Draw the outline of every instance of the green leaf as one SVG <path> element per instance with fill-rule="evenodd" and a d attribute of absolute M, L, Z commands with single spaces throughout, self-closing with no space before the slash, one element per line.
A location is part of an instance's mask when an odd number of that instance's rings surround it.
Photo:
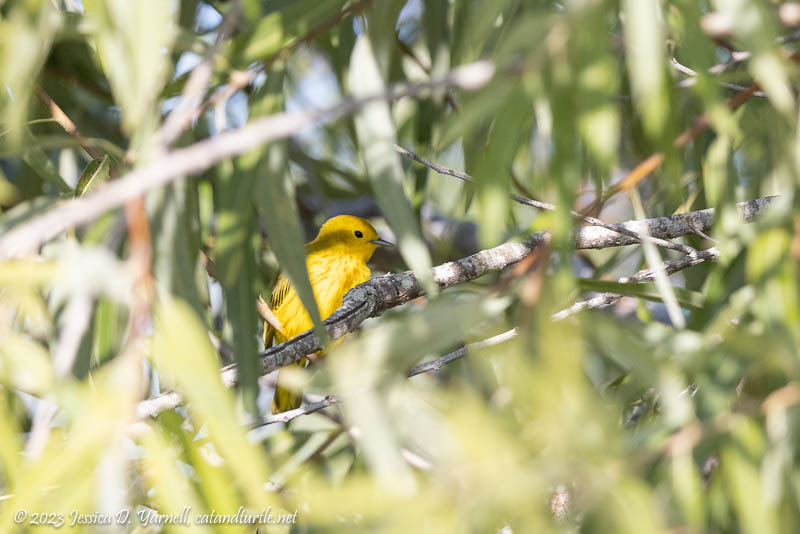
<path fill-rule="evenodd" d="M 621 283 L 609 281 L 590 279 L 579 279 L 578 284 L 581 290 L 605 293 L 605 292 L 640 298 L 652 301 L 662 302 L 661 295 L 653 282 L 631 283 Z M 690 309 L 703 309 L 705 298 L 701 293 L 674 286 L 673 290 L 680 305 L 685 308 Z"/>
<path fill-rule="evenodd" d="M 192 524 L 191 520 L 194 514 L 201 513 L 206 508 L 194 489 L 193 485 L 188 484 L 184 475 L 180 470 L 179 459 L 172 444 L 157 432 L 147 432 L 142 436 L 141 440 L 145 453 L 143 461 L 146 467 L 144 471 L 149 486 L 155 490 L 153 497 L 155 502 L 159 505 L 157 510 L 158 514 L 180 515 L 187 506 L 190 511 L 186 517 L 193 531 L 208 533 L 215 532 L 206 525 Z M 227 510 L 220 510 L 219 513 L 231 513 Z"/>
<path fill-rule="evenodd" d="M 121 346 L 124 323 L 124 316 L 120 306 L 109 298 L 98 299 L 93 320 L 92 366 L 101 366 L 113 357 Z"/>
<path fill-rule="evenodd" d="M 222 385 L 219 374 L 219 363 L 216 352 L 210 344 L 205 328 L 188 305 L 169 296 L 160 301 L 154 320 L 153 356 L 157 368 L 177 383 L 188 404 L 189 412 L 204 425 L 219 454 L 225 459 L 232 476 L 232 481 L 247 498 L 246 502 L 253 506 L 260 506 L 267 501 L 263 486 L 267 479 L 268 466 L 266 456 L 257 447 L 250 443 L 241 429 L 241 422 L 237 416 L 234 395 Z"/>
<path fill-rule="evenodd" d="M 5 333 L 0 348 L 1 360 L 0 367 L 0 380 L 14 388 L 35 395 L 44 395 L 50 391 L 55 381 L 55 374 L 49 357 L 45 349 L 38 343 L 15 333 Z"/>
<path fill-rule="evenodd" d="M 285 144 L 279 143 L 266 148 L 265 161 L 266 176 L 256 182 L 255 191 L 258 211 L 266 223 L 266 231 L 281 268 L 287 275 L 315 325 L 315 333 L 326 345 L 328 337 L 322 323 L 318 304 L 308 277 L 303 232 L 301 228 L 289 170 Z"/>
<path fill-rule="evenodd" d="M 85 474 L 95 473 L 105 453 L 112 451 L 112 439 L 119 436 L 120 427 L 129 416 L 133 404 L 139 393 L 134 386 L 135 380 L 128 361 L 95 374 L 91 386 L 85 383 L 71 389 L 68 393 L 57 399 L 62 407 L 63 415 L 69 422 L 69 427 L 60 431 L 50 439 L 40 457 L 35 461 L 20 463 L 23 470 L 16 486 L 10 489 L 14 496 L 14 506 L 0 506 L 0 532 L 9 533 L 30 531 L 24 524 L 14 521 L 14 512 L 19 509 L 29 510 L 49 508 L 54 513 L 63 513 L 66 519 L 71 509 L 87 509 L 92 501 L 95 478 Z M 135 373 L 141 373 L 141 367 L 137 367 Z M 42 488 L 51 488 L 49 492 L 43 492 Z"/>
<path fill-rule="evenodd" d="M 388 104 L 383 101 L 374 101 L 363 108 L 354 118 L 359 144 L 359 153 L 366 167 L 377 200 L 397 237 L 399 251 L 429 293 L 435 292 L 430 269 L 432 264 L 427 247 L 421 236 L 419 223 L 403 190 L 403 171 L 399 155 L 392 149 L 396 142 L 395 131 Z M 348 83 L 352 94 L 356 97 L 380 93 L 386 89 L 367 36 L 362 34 L 357 41 L 352 55 Z"/>
<path fill-rule="evenodd" d="M 55 165 L 44 150 L 38 146 L 37 141 L 29 129 L 25 128 L 23 136 L 25 145 L 23 149 L 22 158 L 33 170 L 37 174 L 45 181 L 54 185 L 63 193 L 72 192 L 70 187 L 59 173 Z"/>
<path fill-rule="evenodd" d="M 7 399 L 8 391 L 4 391 L 0 393 L 0 465 L 6 488 L 11 488 L 16 487 L 19 482 L 22 472 L 21 459 L 22 447 L 22 433 L 17 423 L 16 417 L 10 409 Z"/>
<path fill-rule="evenodd" d="M 316 26 L 334 18 L 337 12 L 347 3 L 343 0 L 296 0 L 290 1 L 269 2 L 264 5 L 266 9 L 257 20 L 256 24 L 250 29 L 241 33 L 230 40 L 227 46 L 223 47 L 223 54 L 238 68 L 245 68 L 255 61 L 262 60 L 272 57 L 283 48 L 295 43 L 302 36 Z"/>
<path fill-rule="evenodd" d="M 332 375 L 338 388 L 348 394 L 342 399 L 348 421 L 365 432 L 359 441 L 369 465 L 380 483 L 400 494 L 413 492 L 416 484 L 410 470 L 400 457 L 398 440 L 386 408 L 380 400 L 380 392 L 389 386 L 389 379 L 406 381 L 405 372 L 421 354 L 432 354 L 445 349 L 466 336 L 472 326 L 502 313 L 509 303 L 508 299 L 458 299 L 449 294 L 445 294 L 432 302 L 419 313 L 408 313 L 400 320 L 386 323 L 370 331 L 360 338 L 346 340 L 331 360 Z"/>
<path fill-rule="evenodd" d="M 233 341 L 237 349 L 235 353 L 242 396 L 247 410 L 254 411 L 258 392 L 257 337 L 258 318 L 255 306 L 255 253 L 252 239 L 257 233 L 255 214 L 252 204 L 253 191 L 257 177 L 255 169 L 246 161 L 253 156 L 246 155 L 238 158 L 235 163 L 229 161 L 219 165 L 216 180 L 217 226 L 214 247 L 215 274 L 223 286 Z"/>
<path fill-rule="evenodd" d="M 102 182 L 108 179 L 110 168 L 108 154 L 100 158 L 95 158 L 87 164 L 80 176 L 74 191 L 74 197 L 79 197 L 95 188 Z"/>
<path fill-rule="evenodd" d="M 158 0 L 143 0 L 132 2 L 121 0 L 86 0 L 84 4 L 86 15 L 95 25 L 95 44 L 101 65 L 109 80 L 115 100 L 123 108 L 122 126 L 127 134 L 143 134 L 142 127 L 152 128 L 151 122 L 159 111 L 157 103 L 161 91 L 171 74 L 170 54 L 177 32 L 177 22 L 178 10 L 169 3 Z"/>
<path fill-rule="evenodd" d="M 28 132 L 22 127 L 28 117 L 30 100 L 40 71 L 49 53 L 53 40 L 62 20 L 60 11 L 50 2 L 19 2 L 3 6 L 3 16 L 0 22 L 0 76 L 4 89 L 0 99 L 0 122 L 4 123 L 2 128 L 10 130 L 10 144 L 25 151 L 28 143 L 27 135 L 20 135 Z"/>
<path fill-rule="evenodd" d="M 192 180 L 183 180 L 160 189 L 151 191 L 147 196 L 147 210 L 151 221 L 150 226 L 153 244 L 153 271 L 162 288 L 188 301 L 199 314 L 202 310 L 204 303 L 208 301 L 208 295 L 206 273 L 199 256 L 201 246 L 198 191 L 198 183 Z"/>
<path fill-rule="evenodd" d="M 634 98 L 634 103 L 642 115 L 644 127 L 651 138 L 659 139 L 665 128 L 669 111 L 665 72 L 664 33 L 662 18 L 658 1 L 623 0 L 626 55 Z"/>
<path fill-rule="evenodd" d="M 480 233 L 481 241 L 484 246 L 494 246 L 503 240 L 506 223 L 506 215 L 509 211 L 510 201 L 509 197 L 513 160 L 517 153 L 517 149 L 524 134 L 529 128 L 532 113 L 530 101 L 522 90 L 513 90 L 504 100 L 497 112 L 491 127 L 487 132 L 487 141 L 485 146 L 476 147 L 465 159 L 471 165 L 466 168 L 472 173 L 477 183 L 477 194 L 480 222 Z"/>

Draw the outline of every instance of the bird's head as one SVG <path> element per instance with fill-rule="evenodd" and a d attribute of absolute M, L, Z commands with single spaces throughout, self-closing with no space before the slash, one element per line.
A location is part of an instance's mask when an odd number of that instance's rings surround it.
<path fill-rule="evenodd" d="M 380 238 L 377 232 L 370 222 L 358 217 L 347 215 L 341 215 L 329 219 L 322 226 L 317 236 L 308 246 L 310 251 L 336 248 L 363 259 L 366 263 L 378 246 L 394 246 L 390 243 Z"/>

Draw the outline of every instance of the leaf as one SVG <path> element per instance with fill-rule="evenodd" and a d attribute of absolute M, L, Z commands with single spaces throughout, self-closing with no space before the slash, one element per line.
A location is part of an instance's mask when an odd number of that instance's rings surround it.
<path fill-rule="evenodd" d="M 150 192 L 147 196 L 146 205 L 150 220 L 150 228 L 153 244 L 153 273 L 164 288 L 168 289 L 171 293 L 188 301 L 199 314 L 203 310 L 203 303 L 208 301 L 208 287 L 206 273 L 199 256 L 201 246 L 198 189 L 197 181 L 184 180 Z"/>
<path fill-rule="evenodd" d="M 216 180 L 215 199 L 217 204 L 216 235 L 214 246 L 215 275 L 223 287 L 227 309 L 227 316 L 232 332 L 232 339 L 237 349 L 235 354 L 242 394 L 247 411 L 255 411 L 258 390 L 257 345 L 256 331 L 259 324 L 255 306 L 255 253 L 253 243 L 257 228 L 252 201 L 253 191 L 257 177 L 256 172 L 245 163 L 245 159 L 252 156 L 240 156 L 234 163 L 229 161 L 219 165 Z"/>
<path fill-rule="evenodd" d="M 74 190 L 74 197 L 81 197 L 85 193 L 90 191 L 102 182 L 108 179 L 110 168 L 108 154 L 100 158 L 95 158 L 87 164 L 80 176 Z"/>
<path fill-rule="evenodd" d="M 653 282 L 631 283 L 621 283 L 609 281 L 582 278 L 578 280 L 578 284 L 581 290 L 603 293 L 612 293 L 634 297 L 641 298 L 652 301 L 662 302 L 662 298 L 657 288 Z M 702 309 L 704 305 L 704 297 L 701 293 L 674 286 L 672 287 L 678 302 L 682 307 L 690 309 Z"/>
<path fill-rule="evenodd" d="M 35 395 L 44 395 L 50 391 L 55 381 L 55 375 L 47 352 L 40 344 L 13 332 L 7 332 L 1 335 L 0 353 L 2 357 L 0 361 L 0 381 L 22 391 Z"/>
<path fill-rule="evenodd" d="M 191 520 L 194 514 L 201 513 L 206 508 L 194 489 L 193 484 L 188 484 L 184 474 L 179 469 L 180 465 L 174 446 L 157 432 L 146 432 L 140 440 L 146 453 L 143 459 L 145 467 L 144 474 L 149 485 L 154 491 L 153 500 L 160 505 L 156 511 L 160 514 L 179 515 L 188 507 L 190 511 L 185 517 L 193 531 L 204 532 L 208 533 L 213 532 L 207 525 L 192 524 Z M 227 510 L 219 510 L 219 513 L 231 513 Z"/>
<path fill-rule="evenodd" d="M 255 61 L 270 58 L 283 48 L 298 41 L 300 37 L 313 28 L 333 18 L 347 3 L 343 0 L 292 0 L 266 3 L 262 8 L 266 8 L 252 28 L 237 35 L 223 48 L 224 54 L 237 68 L 245 68 Z"/>
<path fill-rule="evenodd" d="M 96 25 L 94 35 L 96 48 L 101 65 L 109 80 L 115 100 L 122 107 L 122 125 L 125 132 L 131 135 L 158 113 L 157 101 L 162 88 L 171 75 L 170 53 L 176 36 L 178 10 L 168 2 L 157 0 L 140 0 L 133 2 L 122 0 L 85 0 L 84 5 L 87 18 Z"/>
<path fill-rule="evenodd" d="M 22 450 L 21 430 L 17 423 L 16 417 L 10 409 L 7 399 L 8 391 L 4 391 L 0 393 L 0 469 L 1 469 L 6 488 L 15 488 L 20 482 L 20 478 L 22 474 L 22 467 L 20 462 Z"/>
<path fill-rule="evenodd" d="M 381 398 L 382 392 L 389 387 L 388 377 L 405 381 L 405 374 L 409 366 L 422 355 L 439 352 L 466 336 L 470 327 L 502 312 L 510 302 L 505 299 L 456 299 L 447 293 L 433 301 L 419 313 L 408 313 L 400 320 L 385 323 L 357 339 L 347 339 L 331 361 L 332 373 L 338 389 L 348 394 L 342 398 L 348 421 L 364 431 L 360 443 L 370 467 L 381 484 L 398 495 L 413 493 L 416 484 L 410 470 L 401 458 L 395 430 Z"/>
<path fill-rule="evenodd" d="M 359 144 L 359 153 L 366 167 L 377 200 L 397 238 L 399 251 L 430 295 L 435 291 L 430 269 L 432 264 L 428 250 L 422 238 L 418 221 L 403 190 L 403 172 L 400 157 L 393 148 L 396 141 L 395 132 L 388 104 L 383 101 L 374 101 L 363 108 L 354 118 Z M 385 87 L 367 36 L 362 34 L 357 40 L 351 59 L 348 84 L 353 95 L 357 97 L 383 92 Z"/>
<path fill-rule="evenodd" d="M 508 196 L 511 186 L 511 172 L 518 147 L 525 131 L 529 129 L 532 112 L 529 99 L 522 90 L 513 90 L 505 99 L 497 111 L 491 126 L 487 132 L 486 143 L 467 154 L 468 172 L 472 172 L 477 184 L 478 211 L 480 219 L 480 232 L 481 241 L 484 246 L 494 246 L 501 243 L 506 224 L 506 215 L 509 211 L 510 200 Z"/>
<path fill-rule="evenodd" d="M 641 113 L 645 129 L 651 138 L 659 139 L 665 128 L 669 111 L 664 72 L 664 31 L 658 1 L 625 0 L 622 2 L 625 19 L 624 27 L 627 64 L 634 96 L 634 104 Z"/>
<path fill-rule="evenodd" d="M 0 78 L 3 84 L 4 90 L 0 100 L 0 122 L 10 130 L 10 144 L 27 152 L 27 128 L 22 128 L 29 113 L 28 103 L 31 98 L 36 80 L 50 50 L 55 34 L 61 23 L 61 13 L 51 2 L 32 2 L 30 3 L 11 3 L 3 6 L 3 16 L 0 20 Z"/>
<path fill-rule="evenodd" d="M 70 423 L 68 429 L 52 429 L 57 435 L 52 436 L 38 461 L 20 463 L 24 470 L 15 487 L 11 489 L 14 494 L 14 506 L 0 507 L 0 531 L 7 533 L 30 530 L 14 519 L 14 512 L 19 509 L 31 510 L 48 508 L 50 513 L 63 513 L 66 519 L 71 510 L 88 508 L 92 500 L 94 477 L 85 474 L 95 472 L 105 452 L 109 450 L 113 438 L 122 436 L 120 428 L 127 420 L 138 393 L 129 360 L 106 368 L 100 373 L 94 374 L 92 386 L 84 383 L 72 389 L 61 401 L 60 405 Z M 43 493 L 42 488 L 50 488 L 49 492 Z M 141 373 L 139 366 L 135 373 Z"/>
<path fill-rule="evenodd" d="M 70 192 L 71 188 L 64 180 L 57 170 L 55 165 L 44 150 L 38 146 L 37 141 L 29 129 L 25 128 L 24 135 L 24 146 L 22 156 L 23 161 L 28 164 L 35 173 L 41 177 L 44 181 L 54 185 L 63 193 Z"/>
<path fill-rule="evenodd" d="M 258 168 L 252 169 L 259 174 L 255 179 L 255 194 L 257 210 L 266 223 L 266 231 L 281 268 L 286 273 L 314 324 L 315 332 L 325 346 L 328 341 L 327 333 L 322 324 L 319 308 L 308 276 L 303 233 L 299 220 L 293 185 L 289 170 L 286 143 L 273 143 L 261 152 Z M 280 109 L 283 103 L 283 78 L 274 75 L 255 100 L 253 112 L 259 115 L 273 113 Z"/>
<path fill-rule="evenodd" d="M 221 383 L 216 352 L 210 344 L 205 328 L 187 304 L 167 296 L 162 299 L 155 313 L 153 347 L 153 358 L 158 369 L 176 383 L 185 397 L 190 414 L 204 425 L 217 451 L 226 461 L 232 476 L 232 481 L 247 499 L 247 503 L 253 506 L 260 506 L 268 500 L 262 487 L 267 479 L 268 466 L 265 454 L 247 440 L 246 434 L 241 431 L 241 422 L 237 416 L 234 397 Z"/>
<path fill-rule="evenodd" d="M 121 346 L 124 322 L 124 316 L 120 306 L 112 300 L 105 298 L 101 298 L 97 302 L 93 319 L 93 333 L 91 367 L 98 367 L 110 360 L 118 351 Z"/>

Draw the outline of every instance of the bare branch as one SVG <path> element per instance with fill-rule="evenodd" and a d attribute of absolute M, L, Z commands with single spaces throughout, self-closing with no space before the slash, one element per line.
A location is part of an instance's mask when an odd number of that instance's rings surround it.
<path fill-rule="evenodd" d="M 483 60 L 456 68 L 444 77 L 429 82 L 395 85 L 382 92 L 356 99 L 348 99 L 328 108 L 279 113 L 254 120 L 238 130 L 223 133 L 181 149 L 174 150 L 81 197 L 66 201 L 14 228 L 0 237 L 0 259 L 16 256 L 36 248 L 48 240 L 71 228 L 89 223 L 109 210 L 116 208 L 154 188 L 165 185 L 182 177 L 203 171 L 225 158 L 244 153 L 267 143 L 286 138 L 311 125 L 332 121 L 356 112 L 371 102 L 419 95 L 435 89 L 454 87 L 464 90 L 475 90 L 485 85 L 494 74 L 494 63 Z"/>
<path fill-rule="evenodd" d="M 487 346 L 491 346 L 499 344 L 514 338 L 517 334 L 517 329 L 514 328 L 505 332 L 489 338 L 466 345 L 442 357 L 416 365 L 408 373 L 408 377 L 412 377 L 424 373 L 441 369 L 445 365 L 463 357 L 471 350 L 476 350 Z"/>
<path fill-rule="evenodd" d="M 330 339 L 335 340 L 354 330 L 367 318 L 381 315 L 385 311 L 424 295 L 424 290 L 412 273 L 408 271 L 374 278 L 356 287 L 345 295 L 342 306 L 324 322 Z M 529 236 L 524 242 L 509 242 L 455 261 L 433 267 L 433 278 L 441 289 L 476 279 L 490 272 L 495 272 L 518 262 L 531 252 L 548 243 L 550 235 L 543 232 Z M 713 223 L 713 208 L 690 213 L 624 223 L 621 225 L 636 230 L 646 224 L 651 234 L 663 238 L 672 238 L 693 233 L 698 229 L 708 231 Z M 313 331 L 309 330 L 288 341 L 272 347 L 260 353 L 261 374 L 265 375 L 320 350 L 322 346 Z M 599 227 L 583 227 L 576 230 L 574 246 L 579 249 L 616 247 L 638 243 L 635 239 Z M 182 400 L 177 392 L 169 392 L 140 403 L 139 413 L 142 417 L 181 405 Z M 744 221 L 750 222 L 763 215 L 775 197 L 765 197 L 737 204 Z M 664 262 L 668 274 L 711 259 L 717 249 L 709 249 L 698 254 Z M 238 384 L 236 365 L 229 365 L 221 369 L 221 380 L 228 388 Z M 648 269 L 620 282 L 643 280 L 652 275 Z M 603 305 L 588 306 L 577 303 L 581 307 L 571 311 L 565 317 L 584 309 Z"/>
<path fill-rule="evenodd" d="M 42 87 L 37 86 L 36 94 L 43 106 L 47 108 L 54 120 L 68 133 L 77 139 L 80 144 L 92 158 L 99 158 L 103 157 L 103 153 L 94 146 L 91 141 L 85 138 L 75 124 L 66 114 L 62 109 L 49 95 Z"/>
<path fill-rule="evenodd" d="M 324 322 L 332 341 L 352 331 L 367 318 L 381 315 L 384 311 L 424 295 L 424 290 L 412 273 L 408 271 L 374 278 L 358 286 L 345 295 L 342 306 Z M 479 278 L 487 273 L 500 270 L 519 261 L 532 251 L 548 243 L 550 238 L 548 233 L 542 232 L 529 236 L 524 242 L 510 242 L 477 253 L 462 259 L 440 265 L 433 268 L 433 278 L 442 289 Z M 700 211 L 639 221 L 630 221 L 619 225 L 628 229 L 639 232 L 646 227 L 651 235 L 666 239 L 691 234 L 697 229 L 706 232 L 713 226 L 713 208 Z M 304 356 L 315 352 L 323 348 L 312 332 L 308 331 L 284 343 L 270 348 L 261 353 L 261 369 L 264 374 L 297 361 Z M 574 246 L 579 249 L 595 249 L 634 244 L 639 242 L 635 239 L 600 227 L 583 227 L 576 230 Z M 766 197 L 738 204 L 744 220 L 749 222 L 765 212 L 774 197 Z M 222 381 L 230 386 L 236 383 L 236 367 L 228 366 L 222 370 Z M 685 261 L 694 261 L 698 256 L 688 256 Z"/>
<path fill-rule="evenodd" d="M 445 365 L 463 357 L 469 351 L 502 343 L 511 339 L 518 335 L 515 328 L 508 331 L 481 341 L 471 343 L 435 360 L 424 362 L 412 368 L 407 374 L 408 378 L 439 369 Z M 339 403 L 339 399 L 334 395 L 328 395 L 319 401 L 306 404 L 299 408 L 272 415 L 264 416 L 250 427 L 255 428 L 281 422 L 288 422 L 298 417 L 316 412 Z M 142 401 L 145 403 L 150 401 Z"/>
<path fill-rule="evenodd" d="M 251 429 L 257 428 L 276 423 L 286 423 L 298 417 L 316 412 L 339 403 L 339 399 L 333 395 L 328 395 L 320 401 L 303 405 L 299 408 L 272 415 L 268 415 L 263 417 L 255 423 L 251 425 Z"/>
<path fill-rule="evenodd" d="M 651 242 L 655 245 L 693 255 L 697 253 L 694 248 L 686 245 L 674 243 L 634 231 L 620 225 L 608 223 L 594 217 L 584 215 L 575 211 L 569 210 L 572 216 L 589 224 L 610 230 L 633 238 L 640 242 L 644 240 Z M 418 162 L 430 168 L 440 174 L 453 176 L 469 183 L 474 183 L 473 177 L 469 174 L 453 170 L 426 159 L 395 144 L 394 149 L 403 156 Z M 513 200 L 521 204 L 553 212 L 557 209 L 555 205 L 510 193 L 508 196 Z"/>
<path fill-rule="evenodd" d="M 282 325 L 279 320 L 261 295 L 259 295 L 256 303 L 256 307 L 259 314 L 275 331 L 283 335 Z"/>
<path fill-rule="evenodd" d="M 156 134 L 156 138 L 161 150 L 166 150 L 191 123 L 198 115 L 196 111 L 201 107 L 203 98 L 213 73 L 215 59 L 222 42 L 233 32 L 241 12 L 241 0 L 237 0 L 232 3 L 219 26 L 215 41 L 212 46 L 208 48 L 202 61 L 192 71 L 187 81 L 179 103 L 169 114 L 161 128 Z"/>
<path fill-rule="evenodd" d="M 608 306 L 625 295 L 615 293 L 604 293 L 596 297 L 576 303 L 568 308 L 554 314 L 550 317 L 555 321 L 559 321 L 567 318 L 581 311 Z M 715 248 L 711 248 L 703 251 L 700 251 L 696 257 L 686 256 L 676 260 L 668 260 L 663 262 L 664 269 L 667 275 L 671 275 L 682 270 L 706 261 L 716 261 L 719 256 L 719 251 Z M 629 277 L 625 277 L 618 280 L 619 283 L 642 282 L 653 280 L 653 273 L 651 269 L 644 269 Z"/>

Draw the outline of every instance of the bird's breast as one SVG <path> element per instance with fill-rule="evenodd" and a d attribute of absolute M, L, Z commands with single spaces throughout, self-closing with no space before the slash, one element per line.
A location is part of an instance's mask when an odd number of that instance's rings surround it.
<path fill-rule="evenodd" d="M 320 310 L 321 317 L 325 319 L 329 316 L 341 305 L 344 294 L 355 286 L 368 280 L 370 276 L 370 270 L 362 259 L 348 255 L 326 254 L 309 255 L 307 263 L 309 276 Z"/>

